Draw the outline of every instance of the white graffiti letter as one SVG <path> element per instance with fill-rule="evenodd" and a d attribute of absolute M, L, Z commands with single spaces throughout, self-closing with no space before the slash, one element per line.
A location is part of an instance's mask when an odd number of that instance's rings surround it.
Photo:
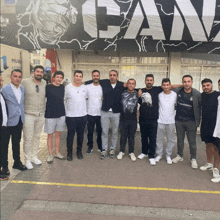
<path fill-rule="evenodd" d="M 96 13 L 96 9 L 95 0 L 87 0 L 82 6 L 82 13 L 83 19 L 84 29 L 91 37 L 96 38 L 97 38 L 97 24 Z"/>
<path fill-rule="evenodd" d="M 98 7 L 106 7 L 107 11 L 107 15 L 113 15 L 120 16 L 120 7 L 113 1 L 115 0 L 98 0 Z M 108 26 L 108 27 L 107 31 L 100 30 L 99 32 L 100 38 L 112 38 L 116 36 L 120 31 L 120 26 Z"/>
<path fill-rule="evenodd" d="M 192 37 L 193 41 L 200 41 L 207 42 L 207 38 L 206 38 L 204 30 L 200 20 L 199 19 L 198 15 L 190 0 L 176 0 L 176 1 L 183 16 L 186 24 Z M 180 14 L 180 13 L 175 12 L 174 15 L 176 18 L 174 16 L 174 21 L 172 29 L 171 39 L 174 40 L 180 40 L 179 37 L 183 30 L 180 29 L 185 27 L 181 26 L 177 28 L 177 26 L 176 21 L 181 19 L 182 21 L 182 18 L 179 18 Z M 178 31 L 181 33 L 177 34 L 173 34 Z M 175 39 L 176 36 L 179 39 Z M 179 23 L 182 24 L 183 21 Z"/>
<path fill-rule="evenodd" d="M 212 28 L 215 15 L 216 5 L 216 0 L 204 0 L 203 3 L 203 13 L 202 18 L 206 32 L 209 38 L 210 34 Z"/>
<path fill-rule="evenodd" d="M 151 36 L 155 40 L 165 40 L 165 37 L 161 22 L 160 17 L 155 4 L 154 0 L 141 0 L 148 22 L 149 26 L 149 28 L 143 28 L 140 34 L 140 35 L 144 35 Z"/>
<path fill-rule="evenodd" d="M 144 19 L 144 17 L 139 3 L 138 3 L 134 11 L 133 16 L 132 18 L 129 26 L 124 37 L 124 39 L 135 39 L 141 27 L 142 23 Z"/>

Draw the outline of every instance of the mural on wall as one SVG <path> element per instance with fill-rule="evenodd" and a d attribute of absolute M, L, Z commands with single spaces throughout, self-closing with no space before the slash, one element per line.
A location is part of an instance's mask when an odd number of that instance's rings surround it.
<path fill-rule="evenodd" d="M 16 14 L 13 19 L 12 15 L 3 14 L 0 24 L 5 25 L 1 35 L 1 42 L 9 44 L 16 44 L 25 49 L 57 48 L 66 49 L 91 50 L 118 51 L 122 50 L 144 52 L 175 52 L 220 53 L 220 0 L 83 0 L 79 1 L 75 0 L 17 0 L 15 5 L 16 9 Z M 8 33 L 13 31 L 13 35 Z"/>
<path fill-rule="evenodd" d="M 7 57 L 6 56 L 2 56 L 1 58 L 0 56 L 0 73 L 1 73 L 5 70 L 9 68 L 7 65 Z"/>

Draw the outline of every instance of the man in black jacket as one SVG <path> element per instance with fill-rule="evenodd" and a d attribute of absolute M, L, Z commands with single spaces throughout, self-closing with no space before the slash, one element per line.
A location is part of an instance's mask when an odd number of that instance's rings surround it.
<path fill-rule="evenodd" d="M 2 127 L 7 125 L 7 113 L 6 104 L 4 99 L 1 93 L 0 94 L 0 126 L 1 124 L 0 129 L 0 146 L 1 144 L 1 135 Z M 5 180 L 9 179 L 8 178 L 7 176 L 2 173 L 2 170 L 0 170 L 0 179 Z M 3 84 L 3 79 L 1 75 L 0 76 L 0 89 L 2 88 Z M 0 168 L 1 166 L 1 156 L 0 158 Z M 1 154 L 2 156 L 2 153 Z"/>
<path fill-rule="evenodd" d="M 103 99 L 101 111 L 101 115 L 102 135 L 102 147 L 101 158 L 99 159 L 104 159 L 106 155 L 108 147 L 108 139 L 109 125 L 111 121 L 112 127 L 112 133 L 110 151 L 110 158 L 114 158 L 115 154 L 115 150 L 117 142 L 118 134 L 119 121 L 121 108 L 121 95 L 124 90 L 124 84 L 116 79 L 118 79 L 118 72 L 115 70 L 111 70 L 109 73 L 109 79 L 104 80 L 100 80 L 100 85 L 102 86 L 103 94 Z"/>

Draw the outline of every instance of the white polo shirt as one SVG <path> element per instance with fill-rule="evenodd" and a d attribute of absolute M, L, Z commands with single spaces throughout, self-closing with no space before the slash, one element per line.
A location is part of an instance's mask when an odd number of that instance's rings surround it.
<path fill-rule="evenodd" d="M 82 117 L 87 115 L 87 111 L 86 100 L 88 95 L 86 86 L 84 85 L 79 86 L 81 87 L 76 87 L 72 85 L 72 82 L 65 87 L 65 96 L 64 100 L 65 102 L 65 106 L 66 116 L 69 117 Z"/>

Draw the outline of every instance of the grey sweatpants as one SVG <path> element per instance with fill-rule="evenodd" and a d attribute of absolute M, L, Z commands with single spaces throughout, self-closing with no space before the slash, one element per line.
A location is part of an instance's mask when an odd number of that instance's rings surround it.
<path fill-rule="evenodd" d="M 193 121 L 182 122 L 176 121 L 177 140 L 177 145 L 178 155 L 182 157 L 183 157 L 184 141 L 185 137 L 185 133 L 186 133 L 189 145 L 190 151 L 191 159 L 196 159 L 197 146 L 196 145 L 196 134 L 197 130 L 196 123 Z"/>
<path fill-rule="evenodd" d="M 120 117 L 120 113 L 114 113 L 110 111 L 106 112 L 105 111 L 101 111 L 101 117 L 102 135 L 102 149 L 106 151 L 107 151 L 108 147 L 108 140 L 109 126 L 111 121 L 112 127 L 112 132 L 111 143 L 110 150 L 115 150 L 117 144 L 118 134 L 119 121 Z"/>
<path fill-rule="evenodd" d="M 175 143 L 175 124 L 166 124 L 158 123 L 157 132 L 156 148 L 156 152 L 158 156 L 162 156 L 163 154 L 163 144 L 164 136 L 166 135 L 167 142 L 166 153 L 167 156 L 171 156 L 173 147 L 174 147 Z"/>

